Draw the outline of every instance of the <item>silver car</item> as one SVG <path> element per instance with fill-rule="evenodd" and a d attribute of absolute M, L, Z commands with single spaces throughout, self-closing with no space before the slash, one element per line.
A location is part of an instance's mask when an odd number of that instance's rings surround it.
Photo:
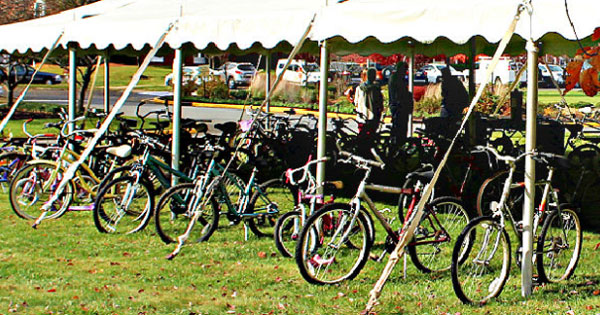
<path fill-rule="evenodd" d="M 240 85 L 250 85 L 251 82 L 256 73 L 256 69 L 253 64 L 245 62 L 243 63 L 227 62 L 220 67 L 216 69 L 210 69 L 210 73 L 214 76 L 218 76 L 225 82 L 230 89 L 233 89 Z"/>

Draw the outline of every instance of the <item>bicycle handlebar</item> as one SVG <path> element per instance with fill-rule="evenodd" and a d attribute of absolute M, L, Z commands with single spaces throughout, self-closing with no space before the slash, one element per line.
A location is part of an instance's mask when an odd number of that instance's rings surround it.
<path fill-rule="evenodd" d="M 328 161 L 329 159 L 328 157 L 324 157 L 319 159 L 318 159 L 307 162 L 305 165 L 295 169 L 288 169 L 285 174 L 286 177 L 291 185 L 296 186 L 306 181 L 307 177 L 308 178 L 310 174 L 309 166 L 319 163 Z M 294 174 L 301 171 L 303 172 L 302 176 L 298 181 L 294 180 Z"/>
<path fill-rule="evenodd" d="M 523 153 L 516 157 L 511 156 L 507 155 L 500 155 L 497 150 L 492 147 L 486 146 L 476 146 L 475 148 L 478 150 L 484 150 L 492 153 L 498 160 L 508 162 L 510 163 L 514 163 L 519 160 L 526 156 L 531 155 L 535 155 L 536 153 L 535 151 L 527 152 Z"/>

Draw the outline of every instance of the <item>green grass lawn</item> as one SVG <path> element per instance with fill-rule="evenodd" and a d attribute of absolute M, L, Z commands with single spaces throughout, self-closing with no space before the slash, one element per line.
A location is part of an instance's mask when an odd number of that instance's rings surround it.
<path fill-rule="evenodd" d="M 224 219 L 209 242 L 187 246 L 173 262 L 163 259 L 175 247 L 161 243 L 150 224 L 144 232 L 132 235 L 107 235 L 98 233 L 93 225 L 91 213 L 68 213 L 60 219 L 45 222 L 34 231 L 28 222 L 18 218 L 12 213 L 5 193 L 0 193 L 0 224 L 4 227 L 0 232 L 0 314 L 287 314 L 358 314 L 365 306 L 369 293 L 384 267 L 384 263 L 368 262 L 364 270 L 355 280 L 334 286 L 313 286 L 305 282 L 298 273 L 294 261 L 280 257 L 271 239 L 252 238 L 244 242 L 242 226 L 228 227 Z M 600 314 L 600 266 L 598 262 L 600 252 L 592 249 L 600 239 L 597 234 L 585 233 L 581 261 L 573 279 L 565 283 L 536 288 L 530 299 L 526 300 L 520 296 L 520 274 L 513 261 L 511 277 L 500 298 L 484 307 L 463 306 L 454 295 L 448 273 L 429 275 L 419 273 L 409 261 L 406 280 L 402 278 L 402 265 L 397 266 L 380 299 L 381 304 L 376 309 L 379 314 L 565 314 L 570 308 L 577 314 Z"/>
<path fill-rule="evenodd" d="M 135 89 L 142 90 L 165 91 L 171 91 L 173 89 L 164 85 L 164 77 L 172 72 L 172 68 L 167 66 L 149 66 L 144 73 L 145 78 L 140 81 Z M 110 82 L 111 88 L 119 89 L 124 89 L 129 83 L 133 75 L 138 69 L 138 65 L 128 65 L 114 64 L 110 63 Z M 98 69 L 99 72 L 96 81 L 96 89 L 102 89 L 104 84 L 104 65 L 102 64 Z M 64 75 L 63 69 L 55 65 L 44 65 L 42 71 Z M 67 81 L 64 82 L 56 85 L 43 85 L 44 87 L 51 88 L 67 89 L 68 85 Z"/>

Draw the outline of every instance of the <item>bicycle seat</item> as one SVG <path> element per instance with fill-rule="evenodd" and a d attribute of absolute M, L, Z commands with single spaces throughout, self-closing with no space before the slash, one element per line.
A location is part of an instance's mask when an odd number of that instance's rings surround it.
<path fill-rule="evenodd" d="M 106 150 L 107 153 L 121 158 L 125 158 L 131 155 L 132 151 L 132 147 L 130 145 L 124 144 L 119 146 L 113 147 L 111 147 L 107 149 Z"/>
<path fill-rule="evenodd" d="M 237 127 L 237 124 L 234 122 L 225 122 L 227 123 L 223 123 L 215 124 L 214 127 L 215 128 L 219 130 L 224 134 L 232 134 L 236 131 Z"/>
<path fill-rule="evenodd" d="M 343 189 L 344 186 L 342 181 L 326 181 L 322 183 L 325 190 L 339 190 Z"/>
<path fill-rule="evenodd" d="M 134 128 L 138 126 L 137 125 L 138 121 L 134 119 L 124 118 L 119 117 L 118 120 L 125 126 L 130 128 Z"/>
<path fill-rule="evenodd" d="M 434 173 L 434 171 L 433 170 L 430 170 L 426 171 L 418 172 L 413 172 L 409 173 L 406 177 L 408 179 L 413 179 L 421 181 L 426 183 L 431 181 L 433 177 Z"/>
<path fill-rule="evenodd" d="M 154 121 L 149 123 L 154 126 L 157 129 L 163 129 L 169 127 L 170 123 L 170 121 L 162 121 L 158 122 Z"/>
<path fill-rule="evenodd" d="M 565 157 L 561 155 L 554 154 L 552 153 L 540 152 L 533 158 L 537 161 L 541 163 L 546 164 L 552 167 L 559 168 L 569 168 L 570 164 L 569 160 Z"/>

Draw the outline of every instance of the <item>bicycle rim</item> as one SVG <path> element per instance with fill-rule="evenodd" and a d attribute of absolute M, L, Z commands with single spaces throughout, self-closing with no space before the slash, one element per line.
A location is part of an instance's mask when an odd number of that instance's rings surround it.
<path fill-rule="evenodd" d="M 509 237 L 505 230 L 492 217 L 480 217 L 471 221 L 460 234 L 454 247 L 452 258 L 452 266 L 451 270 L 453 287 L 458 298 L 464 303 L 481 305 L 487 303 L 490 299 L 499 296 L 509 276 L 511 253 Z"/>
<path fill-rule="evenodd" d="M 356 277 L 367 261 L 371 243 L 367 221 L 363 215 L 354 216 L 352 212 L 342 208 L 334 207 L 324 207 L 309 218 L 302 230 L 296 249 L 296 259 L 300 272 L 304 279 L 313 284 L 332 284 Z"/>
<path fill-rule="evenodd" d="M 155 223 L 158 234 L 165 243 L 173 243 L 177 241 L 177 237 L 185 233 L 189 225 L 195 209 L 201 212 L 190 233 L 188 239 L 197 242 L 205 241 L 209 239 L 218 226 L 219 212 L 217 203 L 213 197 L 202 209 L 198 207 L 203 201 L 198 201 L 194 192 L 195 184 L 191 183 L 186 183 L 175 186 L 166 191 L 161 197 L 158 204 L 155 215 Z"/>
<path fill-rule="evenodd" d="M 542 282 L 555 282 L 565 280 L 571 277 L 574 272 L 578 262 L 581 250 L 582 236 L 582 231 L 580 221 L 576 213 L 570 209 L 562 209 L 560 213 L 557 211 L 552 212 L 546 219 L 537 244 L 537 266 L 539 277 Z"/>
<path fill-rule="evenodd" d="M 301 215 L 301 211 L 293 211 L 285 214 L 278 219 L 275 228 L 274 240 L 277 248 L 283 257 L 293 257 L 295 252 L 296 244 L 302 228 Z"/>
<path fill-rule="evenodd" d="M 427 205 L 426 212 L 415 232 L 413 239 L 408 247 L 408 251 L 413 262 L 417 268 L 423 272 L 439 272 L 449 270 L 451 266 L 451 259 L 454 246 L 459 235 L 469 221 L 469 215 L 463 203 L 458 199 L 450 197 L 442 197 Z"/>
<path fill-rule="evenodd" d="M 131 176 L 126 176 L 115 179 L 105 186 L 96 199 L 94 206 L 94 221 L 99 231 L 106 233 L 133 233 L 142 230 L 147 224 L 153 208 L 153 196 L 152 192 L 147 184 L 141 181 L 136 180 Z"/>
<path fill-rule="evenodd" d="M 53 172 L 56 171 L 56 165 L 49 163 L 36 163 L 25 166 L 17 172 L 11 182 L 9 191 L 11 207 L 18 216 L 24 219 L 37 219 L 42 213 L 40 209 L 43 204 L 49 200 L 55 191 L 63 177 L 60 170 L 52 177 Z M 72 199 L 73 183 L 68 183 L 61 195 L 47 213 L 45 219 L 57 218 L 64 214 Z"/>

